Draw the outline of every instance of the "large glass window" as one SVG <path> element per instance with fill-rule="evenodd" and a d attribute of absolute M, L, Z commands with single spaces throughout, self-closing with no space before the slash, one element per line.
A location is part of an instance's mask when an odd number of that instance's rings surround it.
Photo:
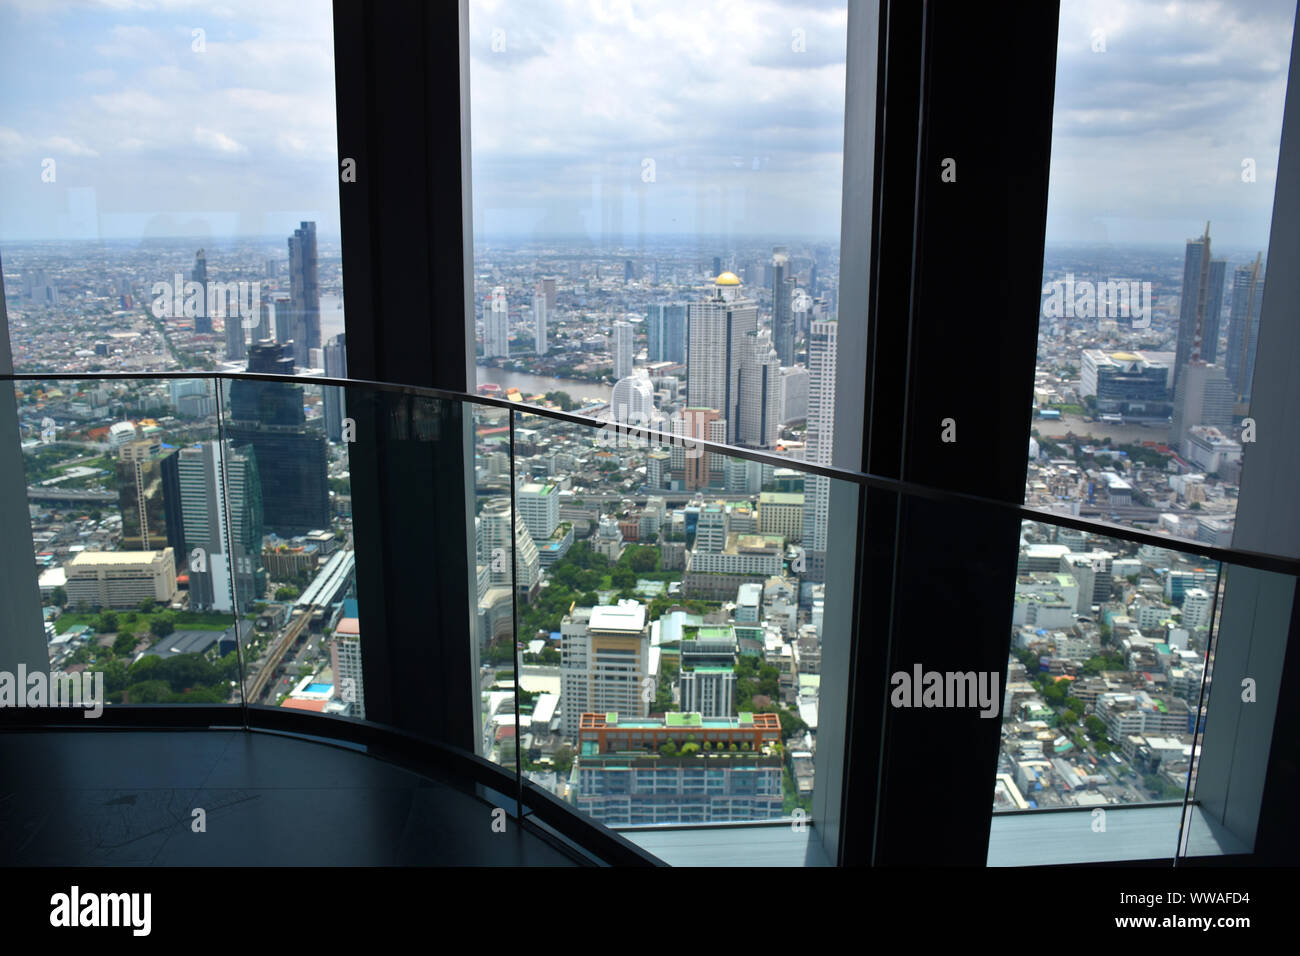
<path fill-rule="evenodd" d="M 257 367 L 249 348 L 264 338 L 288 345 L 293 370 L 344 374 L 341 349 L 328 348 L 343 331 L 331 4 L 313 0 L 293 5 L 245 3 L 163 10 L 117 4 L 9 4 L 0 10 L 0 238 L 14 366 L 17 371 L 129 371 L 227 368 L 284 371 Z"/>

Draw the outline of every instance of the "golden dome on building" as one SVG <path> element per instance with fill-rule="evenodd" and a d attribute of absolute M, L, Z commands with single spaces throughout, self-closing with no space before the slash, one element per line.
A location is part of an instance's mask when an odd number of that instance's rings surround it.
<path fill-rule="evenodd" d="M 715 284 L 719 286 L 739 286 L 741 283 L 740 279 L 732 272 L 723 272 L 715 279 Z"/>

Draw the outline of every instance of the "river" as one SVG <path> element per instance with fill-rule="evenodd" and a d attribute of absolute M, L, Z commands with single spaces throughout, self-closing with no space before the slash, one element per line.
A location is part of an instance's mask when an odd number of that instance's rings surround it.
<path fill-rule="evenodd" d="M 593 383 L 535 375 L 516 371 L 483 366 L 476 366 L 478 384 L 491 383 L 499 385 L 503 391 L 513 387 L 518 389 L 525 395 L 559 391 L 565 392 L 576 402 L 589 397 L 608 403 L 612 395 L 612 387 L 604 384 Z"/>

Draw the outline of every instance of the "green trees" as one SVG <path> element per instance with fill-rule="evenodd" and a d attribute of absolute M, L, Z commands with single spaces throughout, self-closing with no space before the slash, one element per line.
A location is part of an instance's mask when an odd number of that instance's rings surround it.
<path fill-rule="evenodd" d="M 52 590 L 50 599 L 52 604 L 57 607 L 62 608 L 66 606 L 68 602 L 68 598 L 66 590 L 62 586 L 56 587 Z"/>
<path fill-rule="evenodd" d="M 98 633 L 106 633 L 115 632 L 118 628 L 118 616 L 115 612 L 109 611 L 104 611 L 99 616 L 95 624 L 95 631 Z"/>
<path fill-rule="evenodd" d="M 173 633 L 175 629 L 174 616 L 170 614 L 164 614 L 156 617 L 150 622 L 150 630 L 157 638 L 163 638 Z"/>
<path fill-rule="evenodd" d="M 567 774 L 572 770 L 573 762 L 573 751 L 571 746 L 567 744 L 562 744 L 554 753 L 552 757 L 553 762 L 556 772 L 562 774 Z"/>
<path fill-rule="evenodd" d="M 128 632 L 120 632 L 114 641 L 113 648 L 114 653 L 120 656 L 127 654 L 133 650 L 136 643 L 136 639 L 134 635 Z"/>
<path fill-rule="evenodd" d="M 154 610 L 156 603 L 154 599 L 150 598 L 146 598 L 140 602 L 139 607 L 140 613 L 149 614 Z"/>

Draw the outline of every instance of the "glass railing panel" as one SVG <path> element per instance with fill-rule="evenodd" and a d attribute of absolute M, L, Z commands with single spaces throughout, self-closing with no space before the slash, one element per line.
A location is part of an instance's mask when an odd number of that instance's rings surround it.
<path fill-rule="evenodd" d="M 1177 847 L 1182 803 L 1188 793 L 1207 711 L 1206 673 L 1210 664 L 1221 575 L 1218 562 L 1179 550 L 1175 539 L 1166 545 L 1142 544 L 1038 521 L 1023 522 L 1013 602 L 1007 682 L 1004 691 L 1002 734 L 994 785 L 994 813 L 1070 811 L 1029 820 L 1023 815 L 995 822 L 989 863 L 1081 862 L 1174 857 Z M 1166 804 L 1169 812 L 1137 815 L 1132 811 Z"/>
<path fill-rule="evenodd" d="M 797 460 L 774 465 L 706 450 L 667 415 L 645 420 L 665 437 L 642 437 L 613 422 L 606 406 L 583 424 L 522 412 L 515 414 L 515 502 L 527 539 L 529 581 L 534 550 L 538 585 L 531 595 L 520 589 L 521 711 L 531 709 L 525 775 L 600 822 L 616 827 L 807 819 L 812 807 L 825 585 L 806 555 L 811 536 L 825 537 L 827 507 L 817 505 L 833 480 L 805 474 Z"/>
<path fill-rule="evenodd" d="M 141 380 L 37 380 L 14 383 L 49 668 L 57 674 L 100 677 L 108 703 L 240 703 L 236 618 L 221 542 L 224 509 L 215 382 L 205 379 Z"/>
<path fill-rule="evenodd" d="M 226 467 L 235 589 L 241 618 L 247 703 L 342 716 L 365 718 L 365 693 L 361 662 L 362 629 L 356 592 L 354 547 L 352 538 L 349 451 L 356 438 L 356 424 L 347 414 L 346 389 L 336 386 L 234 379 L 221 382 L 223 401 L 223 432 L 230 453 Z"/>

